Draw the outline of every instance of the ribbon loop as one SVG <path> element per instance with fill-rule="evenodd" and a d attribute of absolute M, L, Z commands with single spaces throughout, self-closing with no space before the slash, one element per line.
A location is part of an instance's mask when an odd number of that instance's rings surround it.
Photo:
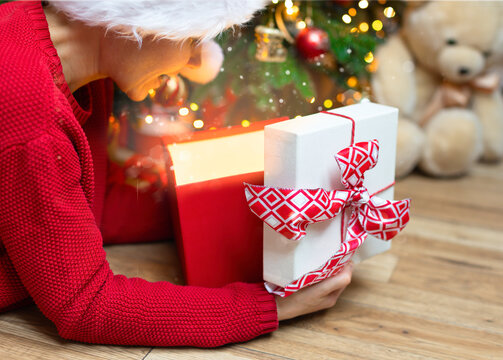
<path fill-rule="evenodd" d="M 405 227 L 409 220 L 410 199 L 394 201 L 385 200 L 376 196 L 373 196 L 365 207 L 362 207 L 358 212 L 358 219 L 361 226 L 365 232 L 382 240 L 389 240 L 399 233 Z"/>
<path fill-rule="evenodd" d="M 333 218 L 339 214 L 347 202 L 350 195 L 350 191 L 327 191 L 323 189 L 303 189 L 297 190 L 291 189 L 273 188 L 245 183 L 245 195 L 251 211 L 272 228 L 290 240 L 299 240 L 306 235 L 306 229 L 309 224 L 327 220 Z"/>
<path fill-rule="evenodd" d="M 339 151 L 335 157 L 338 164 L 341 170 L 342 178 L 342 183 L 346 188 L 355 187 L 359 187 L 362 185 L 364 178 L 364 173 L 368 170 L 373 168 L 377 164 L 379 148 L 379 142 L 375 139 L 370 141 L 356 143 Z"/>

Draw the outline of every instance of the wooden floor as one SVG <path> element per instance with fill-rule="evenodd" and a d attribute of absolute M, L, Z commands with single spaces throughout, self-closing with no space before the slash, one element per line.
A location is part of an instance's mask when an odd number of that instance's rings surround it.
<path fill-rule="evenodd" d="M 157 359 L 405 359 L 503 359 L 503 164 L 496 166 L 478 165 L 471 176 L 450 180 L 432 180 L 416 173 L 396 185 L 396 198 L 412 197 L 412 219 L 406 230 L 394 240 L 392 250 L 365 262 L 356 269 L 353 281 L 336 306 L 330 310 L 281 323 L 279 331 L 245 343 L 213 349 L 96 346 L 64 341 L 58 337 L 54 326 L 34 307 L 0 315 L 0 359 Z M 131 276 L 140 276 L 153 281 L 166 279 L 179 283 L 183 282 L 173 245 L 169 243 L 106 247 L 113 270 Z"/>

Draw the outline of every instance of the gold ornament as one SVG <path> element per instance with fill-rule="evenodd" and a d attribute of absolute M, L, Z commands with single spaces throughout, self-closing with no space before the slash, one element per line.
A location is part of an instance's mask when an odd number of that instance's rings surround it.
<path fill-rule="evenodd" d="M 285 62 L 287 55 L 287 49 L 284 47 L 283 42 L 284 36 L 282 32 L 277 28 L 260 25 L 255 28 L 255 33 L 257 48 L 255 56 L 258 60 L 265 62 Z"/>

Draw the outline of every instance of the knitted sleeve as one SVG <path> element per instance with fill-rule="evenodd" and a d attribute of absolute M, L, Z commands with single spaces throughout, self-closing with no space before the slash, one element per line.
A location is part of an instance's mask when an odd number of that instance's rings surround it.
<path fill-rule="evenodd" d="M 26 144 L 11 147 L 0 154 L 0 237 L 21 280 L 39 308 L 57 327 L 59 334 L 64 338 L 91 343 L 158 346 L 175 346 L 184 345 L 211 347 L 233 342 L 244 341 L 277 329 L 276 305 L 273 296 L 267 293 L 261 284 L 235 283 L 219 289 L 215 289 L 175 285 L 164 281 L 153 283 L 141 279 L 115 275 L 110 270 L 102 244 L 102 238 L 81 185 L 81 170 L 77 154 L 70 141 L 57 139 L 49 135 L 44 135 Z"/>

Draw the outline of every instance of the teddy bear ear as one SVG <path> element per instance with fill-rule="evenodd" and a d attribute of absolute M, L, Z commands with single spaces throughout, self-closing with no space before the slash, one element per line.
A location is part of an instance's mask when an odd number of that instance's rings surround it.
<path fill-rule="evenodd" d="M 404 18 L 410 18 L 410 14 L 411 14 L 431 3 L 433 1 L 427 0 L 420 1 L 414 0 L 404 0 L 406 4 L 403 15 Z"/>
<path fill-rule="evenodd" d="M 413 10 L 424 6 L 430 2 L 432 1 L 426 0 L 421 1 L 413 0 L 405 0 L 405 1 L 407 8 Z"/>

